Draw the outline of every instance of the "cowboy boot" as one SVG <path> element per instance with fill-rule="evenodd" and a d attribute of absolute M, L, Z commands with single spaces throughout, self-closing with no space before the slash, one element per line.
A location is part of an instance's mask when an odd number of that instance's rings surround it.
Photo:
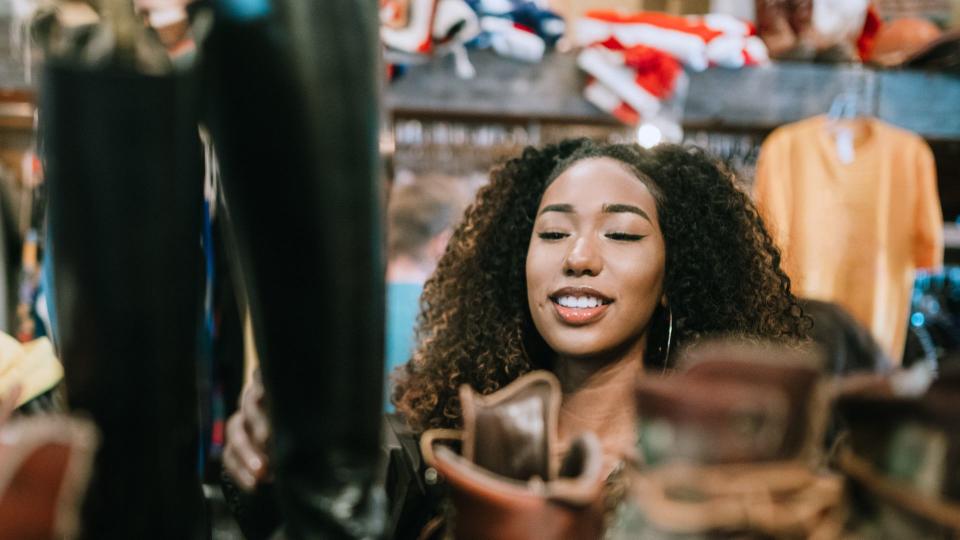
<path fill-rule="evenodd" d="M 676 539 L 701 538 L 836 538 L 840 533 L 843 519 L 842 486 L 839 477 L 815 471 L 813 463 L 818 454 L 826 410 L 818 369 L 799 354 L 771 347 L 709 343 L 686 353 L 680 363 L 682 372 L 665 379 L 646 378 L 639 381 L 637 393 L 640 433 L 639 455 L 643 465 L 633 470 L 628 496 L 619 509 L 611 538 L 643 537 Z"/>
<path fill-rule="evenodd" d="M 463 386 L 460 393 L 464 416 L 464 430 L 428 430 L 421 438 L 421 447 L 425 461 L 436 470 L 449 486 L 454 509 L 452 530 L 455 538 L 462 540 L 496 537 L 507 540 L 532 539 L 592 539 L 602 537 L 604 526 L 602 491 L 602 453 L 597 438 L 590 432 L 576 440 L 562 462 L 557 458 L 557 421 L 561 395 L 559 383 L 551 373 L 540 371 L 524 375 L 506 387 L 488 396 L 482 396 Z M 451 441 L 460 441 L 460 452 Z"/>
<path fill-rule="evenodd" d="M 852 481 L 860 495 L 855 530 L 860 537 L 883 538 L 950 538 L 960 535 L 960 373 L 943 374 L 921 395 L 909 395 L 894 391 L 897 386 L 890 377 L 843 394 L 837 400 L 837 411 L 849 431 L 848 444 L 840 451 L 838 466 Z"/>
<path fill-rule="evenodd" d="M 89 480 L 98 437 L 93 425 L 90 421 L 49 415 L 16 420 L 0 428 L 0 521 L 3 525 L 0 537 L 21 540 L 37 540 L 72 539 L 77 537 L 80 524 L 80 508 Z"/>

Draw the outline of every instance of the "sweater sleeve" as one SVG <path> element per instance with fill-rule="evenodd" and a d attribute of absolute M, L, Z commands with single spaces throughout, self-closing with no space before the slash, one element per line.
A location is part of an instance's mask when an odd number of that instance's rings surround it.
<path fill-rule="evenodd" d="M 917 192 L 914 220 L 915 227 L 914 234 L 914 265 L 919 268 L 935 268 L 943 265 L 943 220 L 937 185 L 937 178 L 935 164 L 932 152 L 925 142 L 919 140 L 919 145 L 917 161 L 917 171 L 915 179 Z"/>

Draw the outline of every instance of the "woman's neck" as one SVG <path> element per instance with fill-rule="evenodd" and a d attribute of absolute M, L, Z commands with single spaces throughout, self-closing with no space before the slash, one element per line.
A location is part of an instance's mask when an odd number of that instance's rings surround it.
<path fill-rule="evenodd" d="M 605 412 L 622 410 L 625 403 L 632 403 L 636 379 L 641 375 L 643 363 L 639 357 L 625 357 L 598 367 L 586 365 L 586 362 L 558 360 L 556 374 L 560 380 L 564 396 L 564 403 L 573 413 L 583 408 L 582 412 L 591 412 L 590 416 L 602 416 Z"/>
<path fill-rule="evenodd" d="M 575 437 L 586 431 L 592 431 L 597 435 L 609 463 L 613 463 L 632 452 L 636 442 L 635 384 L 643 369 L 642 355 L 632 354 L 598 365 L 596 361 L 558 358 L 555 367 L 555 373 L 560 380 L 563 391 L 563 402 L 561 407 L 559 432 L 561 449 L 566 449 Z"/>
<path fill-rule="evenodd" d="M 646 345 L 646 336 L 644 335 L 626 350 L 620 350 L 609 354 L 582 358 L 577 358 L 560 355 L 555 358 L 553 371 L 559 380 L 564 394 L 572 394 L 577 392 L 581 389 L 602 385 L 611 380 L 619 380 L 623 376 L 628 375 L 631 387 L 643 364 L 642 360 Z M 629 375 L 624 371 L 632 371 Z"/>

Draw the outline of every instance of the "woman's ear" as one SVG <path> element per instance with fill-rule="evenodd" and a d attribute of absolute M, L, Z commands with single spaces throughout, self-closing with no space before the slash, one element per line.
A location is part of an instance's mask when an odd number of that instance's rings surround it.
<path fill-rule="evenodd" d="M 661 296 L 660 305 L 665 308 L 668 306 L 668 301 L 665 293 Z"/>

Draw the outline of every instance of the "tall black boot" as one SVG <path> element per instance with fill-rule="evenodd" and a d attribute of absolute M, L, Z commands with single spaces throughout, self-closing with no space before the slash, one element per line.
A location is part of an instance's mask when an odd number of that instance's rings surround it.
<path fill-rule="evenodd" d="M 48 245 L 53 274 L 56 332 L 71 408 L 92 415 L 103 437 L 83 515 L 83 537 L 94 539 L 196 538 L 203 521 L 197 465 L 197 410 L 195 372 L 201 274 L 200 225 L 202 202 L 202 161 L 189 78 L 178 75 L 147 76 L 115 67 L 85 68 L 72 63 L 51 61 L 45 69 L 41 98 L 41 133 L 47 182 L 49 186 Z"/>
<path fill-rule="evenodd" d="M 276 0 L 269 10 L 241 10 L 257 3 L 218 1 L 217 20 L 204 49 L 211 125 L 219 156 L 229 218 L 235 229 L 243 276 L 251 308 L 273 430 L 272 464 L 287 536 L 294 538 L 368 537 L 378 534 L 382 521 L 378 492 L 375 488 L 382 406 L 382 344 L 384 301 L 381 217 L 382 195 L 378 162 L 378 45 L 375 0 Z"/>

